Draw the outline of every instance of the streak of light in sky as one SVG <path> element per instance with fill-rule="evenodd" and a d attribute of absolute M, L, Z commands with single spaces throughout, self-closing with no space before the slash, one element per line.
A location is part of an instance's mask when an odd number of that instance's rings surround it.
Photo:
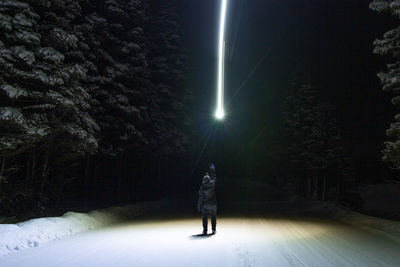
<path fill-rule="evenodd" d="M 219 38 L 218 51 L 219 56 L 218 65 L 218 75 L 217 108 L 215 115 L 217 119 L 221 120 L 225 117 L 224 106 L 224 71 L 225 49 L 225 28 L 227 8 L 227 0 L 222 0 L 221 12 L 220 19 Z"/>

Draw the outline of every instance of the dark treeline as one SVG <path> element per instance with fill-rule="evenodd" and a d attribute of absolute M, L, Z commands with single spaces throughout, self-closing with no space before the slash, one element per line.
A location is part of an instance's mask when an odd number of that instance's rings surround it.
<path fill-rule="evenodd" d="M 188 88 L 187 76 L 190 64 L 185 47 L 180 18 L 176 11 L 176 1 L 161 0 L 0 0 L 0 214 L 7 216 L 35 211 L 35 217 L 42 208 L 77 206 L 86 209 L 115 204 L 166 197 L 181 191 L 193 191 L 198 187 L 206 165 L 211 161 L 216 163 L 221 197 L 228 204 L 230 195 L 235 198 L 273 199 L 262 185 L 268 183 L 274 192 L 285 193 L 285 197 L 298 194 L 318 200 L 337 201 L 358 209 L 362 203 L 358 187 L 374 175 L 374 183 L 385 182 L 384 171 L 390 178 L 398 179 L 398 173 L 392 170 L 400 167 L 400 114 L 395 115 L 395 120 L 387 131 L 387 141 L 382 144 L 382 159 L 388 166 L 383 172 L 378 158 L 368 163 L 353 160 L 348 137 L 343 134 L 350 126 L 340 125 L 340 105 L 336 106 L 327 91 L 301 71 L 294 74 L 279 107 L 275 105 L 274 118 L 255 130 L 246 128 L 246 121 L 259 122 L 265 114 L 250 116 L 251 112 L 237 111 L 238 116 L 210 126 L 206 133 L 194 133 L 192 124 L 193 94 L 203 98 L 201 88 L 194 92 Z M 398 48 L 399 28 L 394 28 L 375 41 L 374 53 L 394 59 L 384 72 L 378 74 L 385 91 L 395 94 L 391 103 L 396 107 L 400 104 Z M 399 16 L 400 9 L 396 1 L 374 0 L 369 7 L 373 10 Z M 259 99 L 250 98 L 249 104 L 255 112 Z M 365 151 L 372 149 L 369 141 L 362 145 Z M 365 170 L 373 172 L 364 178 Z M 198 124 L 208 124 L 204 120 Z"/>
<path fill-rule="evenodd" d="M 345 149 L 340 125 L 337 120 L 338 113 L 335 106 L 322 94 L 323 90 L 314 86 L 306 76 L 303 70 L 298 70 L 292 76 L 287 88 L 279 125 L 275 130 L 261 129 L 253 139 L 251 144 L 247 150 L 246 175 L 260 181 L 265 179 L 272 187 L 284 192 L 305 196 L 316 200 L 340 202 L 354 206 L 359 205 L 359 199 L 352 199 L 348 197 L 347 191 L 356 187 L 358 182 L 351 154 L 347 153 Z"/>
<path fill-rule="evenodd" d="M 189 145 L 191 130 L 191 122 L 188 115 L 191 93 L 185 83 L 188 63 L 178 16 L 175 12 L 173 1 L 127 0 L 43 0 L 7 1 L 0 1 L 0 179 L 0 214 L 9 215 L 51 205 L 62 205 L 73 199 L 87 202 L 127 201 L 160 197 L 177 190 L 170 185 L 181 179 L 185 168 L 182 160 Z"/>
<path fill-rule="evenodd" d="M 400 62 L 398 61 L 400 56 L 400 49 L 398 45 L 400 36 L 400 26 L 384 33 L 382 39 L 375 40 L 374 45 L 375 46 L 374 53 L 380 55 L 386 55 L 391 57 L 392 62 L 388 62 L 386 71 L 378 72 L 378 76 L 383 86 L 383 91 L 392 93 L 394 96 L 392 100 L 392 103 L 396 108 L 400 105 L 400 92 L 399 88 L 400 84 L 399 74 L 400 68 Z M 397 108 L 395 118 L 395 122 L 390 125 L 389 129 L 387 129 L 386 134 L 389 140 L 385 142 L 385 146 L 383 150 L 383 160 L 395 169 L 400 169 L 400 115 Z M 400 5 L 395 1 L 383 1 L 375 0 L 370 4 L 370 8 L 378 12 L 393 15 L 400 19 Z"/>
<path fill-rule="evenodd" d="M 285 132 L 283 142 L 286 149 L 281 155 L 288 160 L 286 169 L 291 170 L 289 176 L 297 186 L 296 187 L 302 194 L 315 199 L 326 200 L 329 192 L 331 198 L 338 200 L 347 184 L 354 182 L 355 178 L 353 172 L 351 159 L 346 156 L 343 147 L 343 141 L 336 118 L 336 110 L 330 103 L 321 99 L 316 88 L 308 82 L 301 72 L 297 72 L 290 83 L 283 116 L 284 132 Z"/>
<path fill-rule="evenodd" d="M 337 92 L 327 93 L 328 89 L 315 86 L 318 82 L 307 76 L 313 76 L 303 71 L 297 71 L 288 83 L 286 94 L 282 108 L 282 115 L 273 130 L 268 123 L 256 133 L 253 141 L 247 150 L 247 174 L 259 180 L 266 180 L 273 186 L 298 194 L 318 200 L 326 200 L 338 202 L 361 211 L 366 192 L 362 197 L 363 186 L 367 184 L 391 184 L 394 188 L 398 188 L 400 160 L 400 117 L 397 108 L 400 104 L 399 75 L 400 66 L 399 59 L 399 44 L 400 28 L 396 27 L 387 31 L 373 43 L 375 49 L 370 53 L 383 56 L 388 66 L 377 74 L 384 92 L 393 94 L 392 104 L 388 102 L 387 106 L 393 104 L 396 109 L 396 114 L 393 122 L 386 131 L 386 141 L 380 143 L 382 164 L 377 160 L 362 162 L 352 151 L 352 145 L 363 138 L 357 135 L 351 140 L 345 138 L 343 132 L 350 127 L 357 127 L 358 121 L 348 127 L 340 123 L 349 119 L 340 118 L 344 111 L 338 111 L 341 107 L 334 104 L 331 97 Z M 397 1 L 375 0 L 370 3 L 369 8 L 380 13 L 380 16 L 394 16 L 399 18 L 400 8 Z M 374 195 L 382 208 L 390 198 L 383 191 Z M 364 144 L 362 152 L 367 153 L 376 148 L 373 142 L 378 140 L 378 136 Z M 388 218 L 399 218 L 398 215 L 386 214 Z M 354 110 L 359 108 L 358 103 L 353 103 Z M 301 66 L 305 63 L 297 62 Z M 368 129 L 373 132 L 377 129 Z M 346 64 L 346 56 L 343 60 Z"/>

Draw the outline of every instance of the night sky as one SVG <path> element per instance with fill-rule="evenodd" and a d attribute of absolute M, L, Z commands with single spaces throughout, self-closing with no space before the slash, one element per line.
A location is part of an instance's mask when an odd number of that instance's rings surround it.
<path fill-rule="evenodd" d="M 327 1 L 313 0 L 253 0 L 249 1 L 231 0 L 229 4 L 229 13 L 227 35 L 227 52 L 226 101 L 230 100 L 240 85 L 248 76 L 260 60 L 265 57 L 255 72 L 226 109 L 228 114 L 224 127 L 224 136 L 229 147 L 238 144 L 244 146 L 261 141 L 273 144 L 280 131 L 282 107 L 288 82 L 297 68 L 303 69 L 312 84 L 318 88 L 323 99 L 328 100 L 337 108 L 337 118 L 343 134 L 346 153 L 354 159 L 354 166 L 360 179 L 372 182 L 383 175 L 384 166 L 380 161 L 385 132 L 393 118 L 394 112 L 390 102 L 392 96 L 382 91 L 376 73 L 384 68 L 390 59 L 373 54 L 373 41 L 397 24 L 389 14 L 378 14 L 368 8 L 369 1 L 353 0 L 331 0 Z M 204 133 L 211 122 L 215 104 L 219 2 L 214 0 L 191 1 L 181 0 L 180 11 L 183 22 L 186 40 L 192 67 L 190 82 L 195 91 L 194 116 L 198 131 Z"/>

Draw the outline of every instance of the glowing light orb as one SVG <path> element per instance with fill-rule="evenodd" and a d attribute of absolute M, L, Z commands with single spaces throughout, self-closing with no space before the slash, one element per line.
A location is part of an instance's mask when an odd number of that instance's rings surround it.
<path fill-rule="evenodd" d="M 216 119 L 221 120 L 223 120 L 225 116 L 224 111 L 222 110 L 218 110 L 215 115 Z"/>
<path fill-rule="evenodd" d="M 225 28 L 227 8 L 227 0 L 222 0 L 221 12 L 220 19 L 219 38 L 218 51 L 219 56 L 218 65 L 218 74 L 217 97 L 217 110 L 215 115 L 217 119 L 221 120 L 225 117 L 224 106 L 224 72 L 225 50 L 225 43 L 224 39 L 225 35 Z"/>

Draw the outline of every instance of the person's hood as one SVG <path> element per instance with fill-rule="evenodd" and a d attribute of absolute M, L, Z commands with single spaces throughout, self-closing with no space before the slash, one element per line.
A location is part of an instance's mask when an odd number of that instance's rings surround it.
<path fill-rule="evenodd" d="M 203 178 L 203 184 L 210 183 L 211 181 L 211 179 L 209 175 L 205 175 Z"/>

